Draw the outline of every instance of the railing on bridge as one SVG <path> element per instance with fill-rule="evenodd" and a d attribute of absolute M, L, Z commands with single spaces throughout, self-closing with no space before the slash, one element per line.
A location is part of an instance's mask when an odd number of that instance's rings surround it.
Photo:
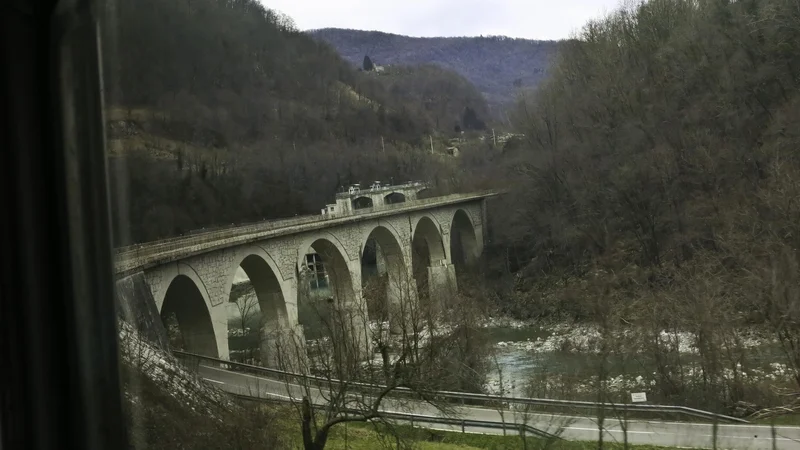
<path fill-rule="evenodd" d="M 736 423 L 751 423 L 744 419 L 683 406 L 597 402 L 516 397 L 449 391 L 437 391 L 429 394 L 439 399 L 455 400 L 462 403 L 467 401 L 490 406 L 494 408 L 502 404 L 517 405 L 526 405 L 556 409 L 605 410 L 619 412 L 626 412 L 674 414 L 704 419 L 711 421 L 720 421 Z M 247 364 L 233 362 L 216 358 L 180 351 L 171 352 L 180 359 L 193 361 L 198 364 L 202 361 L 212 362 L 216 366 L 224 369 L 271 375 L 281 381 L 288 382 L 299 380 L 309 380 L 327 384 L 336 384 L 340 381 L 310 375 L 293 373 L 280 370 Z M 347 382 L 349 386 L 367 391 L 380 391 L 381 386 L 358 382 Z M 397 388 L 392 393 L 396 395 L 415 395 L 413 391 L 406 388 Z"/>
<path fill-rule="evenodd" d="M 181 236 L 116 248 L 115 255 L 118 265 L 128 260 L 136 260 L 150 256 L 179 250 L 220 240 L 261 234 L 286 228 L 316 223 L 343 221 L 361 216 L 389 211 L 415 210 L 423 207 L 441 203 L 446 204 L 497 195 L 496 191 L 485 191 L 477 193 L 461 194 L 454 194 L 402 203 L 382 205 L 374 207 L 360 209 L 344 214 L 306 216 L 244 224 L 234 225 L 201 230 L 197 230 Z M 131 267 L 122 267 L 123 272 Z"/>

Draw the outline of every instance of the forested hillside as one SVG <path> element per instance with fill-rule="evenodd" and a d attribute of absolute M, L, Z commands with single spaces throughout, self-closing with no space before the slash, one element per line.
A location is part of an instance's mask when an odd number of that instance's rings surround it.
<path fill-rule="evenodd" d="M 373 76 L 379 90 L 382 86 L 397 102 L 402 102 L 423 113 L 422 118 L 435 129 L 450 132 L 458 128 L 466 130 L 479 130 L 484 128 L 485 120 L 489 119 L 489 110 L 485 100 L 475 86 L 465 78 L 454 71 L 431 64 L 411 66 L 399 65 L 388 67 L 380 73 Z M 471 113 L 477 120 L 468 118 Z"/>
<path fill-rule="evenodd" d="M 497 172 L 481 171 L 489 178 L 509 177 L 513 193 L 488 215 L 495 227 L 492 269 L 494 274 L 515 273 L 504 285 L 505 306 L 521 315 L 588 318 L 605 329 L 635 326 L 644 331 L 639 342 L 658 364 L 656 393 L 664 400 L 723 407 L 754 395 L 741 367 L 746 356 L 736 331 L 751 323 L 770 329 L 800 384 L 800 318 L 797 307 L 800 291 L 800 206 L 800 11 L 795 0 L 749 0 L 729 1 L 651 0 L 587 25 L 578 39 L 564 43 L 550 78 L 520 104 L 514 120 L 527 139 L 507 151 Z M 699 354 L 692 367 L 696 377 L 690 382 L 681 368 L 685 362 L 670 345 L 662 330 L 695 332 Z"/>
<path fill-rule="evenodd" d="M 500 37 L 419 38 L 374 31 L 327 28 L 311 31 L 310 34 L 323 41 L 329 43 L 349 61 L 359 66 L 366 54 L 374 63 L 381 65 L 404 64 L 426 64 L 431 63 L 456 71 L 472 82 L 486 98 L 495 117 L 502 118 L 506 108 L 514 102 L 519 88 L 534 88 L 544 79 L 552 58 L 556 52 L 558 43 L 554 41 L 538 41 Z"/>
<path fill-rule="evenodd" d="M 199 0 L 187 3 L 176 0 L 123 0 L 109 3 L 103 43 L 109 145 L 112 165 L 127 164 L 131 180 L 113 186 L 113 195 L 124 197 L 115 203 L 114 219 L 130 225 L 130 236 L 117 236 L 118 243 L 156 239 L 207 226 L 318 212 L 340 186 L 367 180 L 431 178 L 443 166 L 421 149 L 429 134 L 452 134 L 467 107 L 484 114 L 486 103 L 469 83 L 455 73 L 427 68 L 408 68 L 401 74 L 378 78 L 356 70 L 327 45 L 297 31 L 290 18 L 275 13 L 254 0 Z"/>

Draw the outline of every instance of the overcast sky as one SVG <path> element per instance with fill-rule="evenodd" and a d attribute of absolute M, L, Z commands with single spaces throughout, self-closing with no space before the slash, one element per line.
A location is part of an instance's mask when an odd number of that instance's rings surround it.
<path fill-rule="evenodd" d="M 566 38 L 590 19 L 598 17 L 614 9 L 621 0 L 261 0 L 264 5 L 291 16 L 301 30 L 306 30 L 331 27 L 381 31 L 412 36 L 460 36 L 501 35 L 541 40 Z"/>

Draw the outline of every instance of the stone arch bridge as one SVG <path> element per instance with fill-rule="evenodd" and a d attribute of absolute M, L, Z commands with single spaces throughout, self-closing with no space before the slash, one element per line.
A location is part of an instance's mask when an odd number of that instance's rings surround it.
<path fill-rule="evenodd" d="M 481 255 L 485 240 L 486 199 L 495 193 L 453 194 L 452 195 L 378 206 L 337 215 L 331 214 L 265 222 L 199 233 L 117 249 L 115 267 L 118 288 L 135 277 L 145 280 L 148 301 L 162 317 L 174 313 L 187 351 L 229 359 L 227 306 L 236 273 L 241 267 L 250 279 L 265 320 L 262 348 L 289 332 L 302 336 L 303 329 L 298 320 L 298 298 L 307 285 L 303 278 L 309 274 L 305 256 L 312 252 L 320 255 L 337 302 L 355 309 L 366 310 L 362 286 L 361 260 L 369 240 L 378 245 L 389 281 L 385 287 L 388 303 L 399 302 L 401 297 L 430 302 L 443 291 L 454 292 L 457 283 L 455 266 L 476 261 Z"/>

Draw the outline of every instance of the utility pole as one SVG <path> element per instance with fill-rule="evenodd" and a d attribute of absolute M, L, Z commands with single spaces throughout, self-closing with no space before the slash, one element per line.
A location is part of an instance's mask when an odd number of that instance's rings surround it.
<path fill-rule="evenodd" d="M 429 135 L 430 141 L 431 154 L 435 153 L 434 152 L 433 142 L 432 139 L 432 135 Z"/>
<path fill-rule="evenodd" d="M 496 137 L 494 128 L 492 128 L 493 139 L 494 147 L 498 146 L 497 145 Z"/>
<path fill-rule="evenodd" d="M 381 140 L 382 148 L 383 153 L 385 154 L 385 149 L 384 138 L 385 137 L 381 136 Z"/>

